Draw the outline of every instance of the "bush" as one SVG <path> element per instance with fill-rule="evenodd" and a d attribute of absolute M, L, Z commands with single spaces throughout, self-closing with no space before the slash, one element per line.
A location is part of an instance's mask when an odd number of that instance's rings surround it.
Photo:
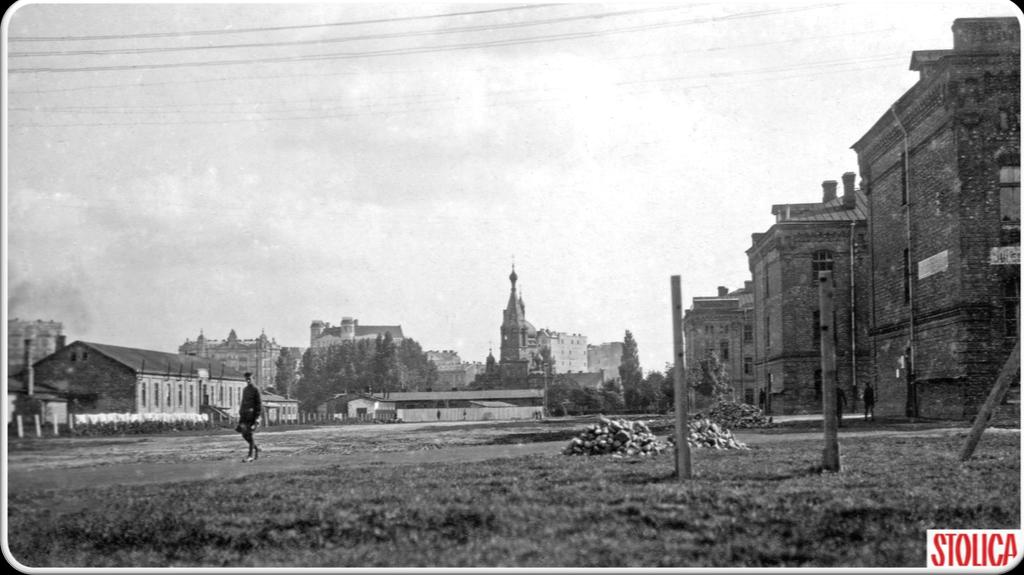
<path fill-rule="evenodd" d="M 214 426 L 207 415 L 190 413 L 126 414 L 73 414 L 74 424 L 73 435 L 81 436 L 128 435 L 135 434 L 152 434 L 179 431 L 186 431 L 208 429 Z"/>

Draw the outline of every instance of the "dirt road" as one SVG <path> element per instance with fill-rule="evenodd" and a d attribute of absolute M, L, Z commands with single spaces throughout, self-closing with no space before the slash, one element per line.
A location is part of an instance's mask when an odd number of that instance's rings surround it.
<path fill-rule="evenodd" d="M 442 425 L 437 423 L 421 426 L 353 426 L 265 432 L 259 436 L 264 456 L 256 463 L 242 463 L 245 445 L 236 434 L 147 436 L 141 437 L 52 439 L 9 445 L 7 475 L 9 492 L 43 489 L 72 489 L 82 487 L 204 480 L 229 480 L 257 473 L 277 473 L 317 467 L 381 465 L 418 465 L 443 462 L 467 462 L 517 456 L 559 457 L 566 440 L 493 445 L 494 437 L 508 437 L 509 428 L 498 425 L 465 426 L 460 424 Z M 814 432 L 772 433 L 735 432 L 737 439 L 751 446 L 782 442 L 815 441 L 821 436 Z M 945 428 L 916 431 L 882 430 L 853 432 L 846 437 L 862 439 L 898 434 L 904 436 L 964 434 L 965 428 Z M 985 433 L 1019 433 L 1019 429 L 990 429 Z M 521 427 L 519 432 L 545 428 Z"/>

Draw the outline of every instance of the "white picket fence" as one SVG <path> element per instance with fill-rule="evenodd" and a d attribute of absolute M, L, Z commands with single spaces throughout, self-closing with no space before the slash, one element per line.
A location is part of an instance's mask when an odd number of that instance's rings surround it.
<path fill-rule="evenodd" d="M 486 408 L 482 407 L 456 408 L 446 408 L 432 409 L 428 408 L 408 409 L 397 409 L 397 417 L 405 422 L 448 421 L 476 421 L 499 420 L 530 419 L 540 417 L 543 408 L 537 406 L 524 407 L 517 406 L 513 407 Z"/>

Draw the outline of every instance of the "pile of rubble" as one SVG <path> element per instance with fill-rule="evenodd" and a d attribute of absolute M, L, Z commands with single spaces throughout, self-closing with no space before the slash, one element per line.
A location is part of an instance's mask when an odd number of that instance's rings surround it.
<path fill-rule="evenodd" d="M 644 422 L 600 417 L 599 423 L 590 425 L 567 445 L 563 451 L 564 455 L 601 455 L 610 454 L 614 456 L 633 455 L 647 456 L 659 454 L 674 449 L 674 438 L 670 435 L 666 441 L 659 440 Z M 700 418 L 689 422 L 688 444 L 693 448 L 730 449 L 747 449 L 746 445 L 738 441 L 726 427 L 706 418 Z"/>
<path fill-rule="evenodd" d="M 644 422 L 600 417 L 599 423 L 590 425 L 579 435 L 571 440 L 563 451 L 564 455 L 601 455 L 605 454 L 646 456 L 658 454 L 667 449 L 667 444 L 657 439 Z"/>
<path fill-rule="evenodd" d="M 687 439 L 688 444 L 694 448 L 731 449 L 747 449 L 746 445 L 736 440 L 730 430 L 706 418 L 702 418 L 689 422 L 689 433 Z M 674 449 L 675 444 L 674 437 L 670 436 L 667 443 Z"/>
<path fill-rule="evenodd" d="M 705 413 L 698 413 L 695 419 L 705 418 L 727 429 L 759 428 L 770 427 L 772 424 L 759 408 L 748 404 L 728 401 L 718 401 Z"/>

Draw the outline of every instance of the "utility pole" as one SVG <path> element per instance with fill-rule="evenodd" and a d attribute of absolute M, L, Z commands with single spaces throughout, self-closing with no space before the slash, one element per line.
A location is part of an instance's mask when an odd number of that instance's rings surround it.
<path fill-rule="evenodd" d="M 819 334 L 820 340 L 822 375 L 823 424 L 825 445 L 823 455 L 823 470 L 836 472 L 840 470 L 840 458 L 838 440 L 836 369 L 833 320 L 834 296 L 832 271 L 820 271 L 818 276 L 819 284 L 820 326 Z"/>
<path fill-rule="evenodd" d="M 676 414 L 675 429 L 675 470 L 677 479 L 688 479 L 692 478 L 690 451 L 688 440 L 688 414 L 689 404 L 688 389 L 685 378 L 686 365 L 682 329 L 682 305 L 680 276 L 674 275 L 671 279 L 673 343 L 673 351 L 675 356 L 674 371 L 674 405 Z"/>

